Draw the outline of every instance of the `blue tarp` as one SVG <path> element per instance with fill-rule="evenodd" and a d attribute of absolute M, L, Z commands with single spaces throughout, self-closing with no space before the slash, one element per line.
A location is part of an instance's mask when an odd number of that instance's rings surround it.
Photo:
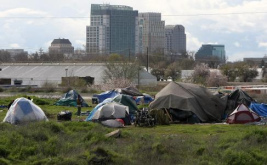
<path fill-rule="evenodd" d="M 141 101 L 143 98 L 144 104 L 148 104 L 154 100 L 151 96 L 147 94 L 142 94 L 145 96 L 137 96 L 135 100 L 136 102 L 136 104 L 141 104 Z"/>
<path fill-rule="evenodd" d="M 98 98 L 98 103 L 102 103 L 105 99 L 109 98 L 113 98 L 119 94 L 117 91 L 113 90 L 111 91 L 107 91 L 99 94 L 95 94 L 92 96 Z"/>
<path fill-rule="evenodd" d="M 259 115 L 259 116 L 266 117 L 267 117 L 267 104 L 259 103 L 254 103 L 252 101 L 249 107 L 249 108 Z"/>

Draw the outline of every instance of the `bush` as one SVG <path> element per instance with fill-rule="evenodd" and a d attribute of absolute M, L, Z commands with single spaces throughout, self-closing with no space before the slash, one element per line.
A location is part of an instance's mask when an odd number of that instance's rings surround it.
<path fill-rule="evenodd" d="M 165 114 L 163 110 L 153 110 L 152 112 L 151 110 L 151 115 L 156 119 L 156 123 L 159 125 L 169 125 L 170 123 L 169 119 L 168 118 Z"/>
<path fill-rule="evenodd" d="M 1 158 L 0 159 L 0 164 L 3 165 L 7 165 L 11 164 L 7 159 Z"/>
<path fill-rule="evenodd" d="M 49 92 L 55 92 L 55 89 L 57 85 L 53 83 L 47 81 L 42 84 L 42 88 L 44 88 L 45 92 L 51 93 Z"/>
<path fill-rule="evenodd" d="M 49 105 L 50 103 L 44 99 L 41 99 L 36 97 L 35 99 L 34 97 L 34 103 L 38 105 Z"/>

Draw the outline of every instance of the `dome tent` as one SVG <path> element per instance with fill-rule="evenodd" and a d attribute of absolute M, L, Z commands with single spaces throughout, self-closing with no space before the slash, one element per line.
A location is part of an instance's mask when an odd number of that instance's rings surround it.
<path fill-rule="evenodd" d="M 252 122 L 257 122 L 261 120 L 260 116 L 251 110 L 244 104 L 240 104 L 228 117 L 226 122 L 230 124 L 242 124 Z"/>
<path fill-rule="evenodd" d="M 128 107 L 115 102 L 109 102 L 111 103 L 107 103 L 101 106 L 92 114 L 90 114 L 90 120 L 95 121 L 101 121 L 109 119 L 116 119 L 125 118 L 128 113 L 129 115 L 129 109 Z"/>
<path fill-rule="evenodd" d="M 45 114 L 42 109 L 31 101 L 27 99 L 22 97 L 23 98 L 18 98 L 13 102 L 8 111 L 3 121 L 3 122 L 7 122 L 13 124 L 17 124 L 25 122 L 38 121 L 45 120 L 43 121 L 48 121 L 48 120 Z"/>
<path fill-rule="evenodd" d="M 82 107 L 88 107 L 88 105 L 85 101 L 80 95 L 77 91 L 73 90 L 71 90 L 69 91 L 62 96 L 55 104 L 55 105 L 64 106 L 77 106 L 77 99 L 79 95 L 82 100 Z"/>

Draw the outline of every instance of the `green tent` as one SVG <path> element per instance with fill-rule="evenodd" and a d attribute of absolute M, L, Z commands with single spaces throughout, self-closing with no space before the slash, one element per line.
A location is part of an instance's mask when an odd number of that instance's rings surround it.
<path fill-rule="evenodd" d="M 135 114 L 135 113 L 138 109 L 138 108 L 136 104 L 136 103 L 131 96 L 123 94 L 120 94 L 116 96 L 113 100 L 116 102 L 121 103 L 121 104 L 129 107 L 129 113 L 131 114 Z"/>
<path fill-rule="evenodd" d="M 88 107 L 88 105 L 85 101 L 80 95 L 79 93 L 74 90 L 70 90 L 70 91 L 64 94 L 55 104 L 55 105 L 64 106 L 77 106 L 77 100 L 78 96 L 80 96 L 82 100 L 82 107 Z"/>

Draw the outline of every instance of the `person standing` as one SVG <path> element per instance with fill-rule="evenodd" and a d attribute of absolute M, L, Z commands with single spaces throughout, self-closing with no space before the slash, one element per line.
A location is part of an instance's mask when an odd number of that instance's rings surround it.
<path fill-rule="evenodd" d="M 77 116 L 80 116 L 81 114 L 82 100 L 81 96 L 79 95 L 78 94 L 77 101 L 77 105 L 78 111 L 77 112 Z"/>

